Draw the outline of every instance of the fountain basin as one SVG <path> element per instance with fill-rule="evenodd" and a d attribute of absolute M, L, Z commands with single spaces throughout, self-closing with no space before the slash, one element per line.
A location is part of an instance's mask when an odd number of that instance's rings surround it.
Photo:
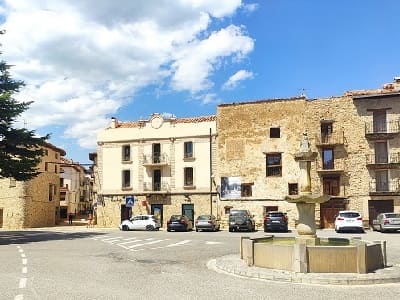
<path fill-rule="evenodd" d="M 386 266 L 386 241 L 368 241 L 357 239 L 320 238 L 320 245 L 309 245 L 302 243 L 297 243 L 295 238 L 279 238 L 272 235 L 261 238 L 256 238 L 242 237 L 240 243 L 240 257 L 250 266 L 255 266 L 301 273 L 368 273 Z"/>

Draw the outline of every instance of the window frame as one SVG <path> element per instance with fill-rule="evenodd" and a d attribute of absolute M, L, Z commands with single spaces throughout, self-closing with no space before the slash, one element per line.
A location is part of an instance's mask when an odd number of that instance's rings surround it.
<path fill-rule="evenodd" d="M 183 152 L 184 160 L 193 160 L 194 158 L 194 145 L 193 141 L 185 141 L 183 144 Z M 190 145 L 191 151 L 187 151 L 187 146 Z"/>
<path fill-rule="evenodd" d="M 132 188 L 132 184 L 131 171 L 130 169 L 123 169 L 121 173 L 121 188 L 124 189 L 130 189 Z M 129 182 L 127 182 L 127 178 L 126 175 L 130 176 L 129 177 Z"/>
<path fill-rule="evenodd" d="M 192 167 L 184 167 L 183 178 L 184 182 L 184 187 L 187 188 L 193 188 L 194 186 L 194 168 Z M 188 177 L 187 171 L 188 171 L 191 170 L 191 184 L 188 184 L 187 175 Z"/>
<path fill-rule="evenodd" d="M 282 153 L 275 152 L 273 153 L 266 153 L 266 177 L 282 177 Z M 275 158 L 273 157 L 278 158 L 279 162 L 280 163 L 276 164 L 269 163 L 269 158 L 273 158 L 271 159 Z"/>
<path fill-rule="evenodd" d="M 127 145 L 122 145 L 122 151 L 121 156 L 122 162 L 131 162 L 131 145 L 129 144 L 125 144 Z"/>
<path fill-rule="evenodd" d="M 270 127 L 269 137 L 272 138 L 280 138 L 281 136 L 280 131 L 280 127 Z"/>

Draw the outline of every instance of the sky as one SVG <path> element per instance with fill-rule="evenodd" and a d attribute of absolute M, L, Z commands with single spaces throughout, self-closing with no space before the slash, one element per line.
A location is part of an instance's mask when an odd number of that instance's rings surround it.
<path fill-rule="evenodd" d="M 296 97 L 304 94 L 309 98 L 339 96 L 350 90 L 379 88 L 400 74 L 400 45 L 399 22 L 400 0 L 325 0 L 173 0 L 78 0 L 0 0 L 0 29 L 7 32 L 0 37 L 2 59 L 13 66 L 10 72 L 13 78 L 25 81 L 25 87 L 14 97 L 20 101 L 34 101 L 14 126 L 24 126 L 40 135 L 51 134 L 50 143 L 65 150 L 67 158 L 83 164 L 90 163 L 88 153 L 96 151 L 97 132 L 109 126 L 111 117 L 124 121 L 147 119 L 154 113 L 172 114 L 179 118 L 197 116 L 214 115 L 219 104 L 267 99 Z"/>

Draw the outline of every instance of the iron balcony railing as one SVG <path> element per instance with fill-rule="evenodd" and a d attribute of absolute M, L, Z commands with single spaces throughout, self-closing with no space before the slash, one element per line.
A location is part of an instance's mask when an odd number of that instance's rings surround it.
<path fill-rule="evenodd" d="M 146 165 L 164 165 L 169 163 L 168 156 L 167 154 L 163 153 L 159 154 L 147 154 L 143 155 L 143 164 Z"/>
<path fill-rule="evenodd" d="M 370 184 L 370 192 L 375 192 L 380 193 L 378 192 L 396 193 L 400 192 L 399 187 L 399 183 L 396 179 L 396 181 L 371 181 Z"/>
<path fill-rule="evenodd" d="M 400 152 L 394 152 L 396 153 L 384 154 L 367 154 L 366 157 L 366 162 L 368 165 L 373 164 L 400 164 Z"/>
<path fill-rule="evenodd" d="M 325 172 L 345 171 L 345 161 L 342 159 L 334 159 L 336 160 L 331 160 L 323 162 L 322 160 L 317 160 L 316 163 L 316 167 L 318 172 L 322 172 L 327 171 Z"/>
<path fill-rule="evenodd" d="M 316 144 L 317 146 L 334 145 L 341 145 L 345 144 L 345 139 L 343 130 L 338 132 L 334 132 L 329 134 L 320 134 L 315 136 Z"/>
<path fill-rule="evenodd" d="M 365 124 L 365 133 L 368 134 L 388 134 L 399 133 L 400 131 L 400 120 L 396 120 L 394 121 L 373 121 Z"/>
<path fill-rule="evenodd" d="M 153 182 L 155 183 L 149 182 L 145 182 L 143 186 L 143 190 L 146 191 L 156 191 L 154 192 L 161 191 L 170 191 L 170 187 L 168 183 L 164 181 L 160 182 Z"/>

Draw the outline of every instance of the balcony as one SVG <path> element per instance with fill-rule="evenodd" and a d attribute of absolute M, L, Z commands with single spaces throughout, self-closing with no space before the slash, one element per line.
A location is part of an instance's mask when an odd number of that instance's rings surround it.
<path fill-rule="evenodd" d="M 154 182 L 156 183 L 149 182 L 145 182 L 143 186 L 143 190 L 145 191 L 154 192 L 168 192 L 170 191 L 170 187 L 168 183 L 163 181 L 161 182 Z"/>
<path fill-rule="evenodd" d="M 370 140 L 387 139 L 392 139 L 400 133 L 400 131 L 399 120 L 395 121 L 391 121 L 375 122 L 366 123 L 365 126 L 365 134 L 366 138 Z"/>
<path fill-rule="evenodd" d="M 345 167 L 345 163 L 343 159 L 339 159 L 330 161 L 326 162 L 323 162 L 319 159 L 316 163 L 316 167 L 318 174 L 322 176 L 333 175 L 339 175 L 345 172 L 346 168 Z"/>
<path fill-rule="evenodd" d="M 367 154 L 366 157 L 366 164 L 368 168 L 375 169 L 393 169 L 400 168 L 400 152 L 396 152 L 398 153 L 392 153 L 389 155 L 383 154 L 385 155 Z"/>
<path fill-rule="evenodd" d="M 154 167 L 167 166 L 169 163 L 168 155 L 164 153 L 160 154 L 150 155 L 143 155 L 143 165 L 147 167 Z"/>
<path fill-rule="evenodd" d="M 344 145 L 345 143 L 344 132 L 342 131 L 340 132 L 334 132 L 330 134 L 324 135 L 320 134 L 315 136 L 316 144 L 317 147 L 336 146 Z"/>
<path fill-rule="evenodd" d="M 378 182 L 374 181 L 370 182 L 369 190 L 369 194 L 373 196 L 391 196 L 400 195 L 399 183 L 396 179 L 396 181 L 384 182 Z"/>

